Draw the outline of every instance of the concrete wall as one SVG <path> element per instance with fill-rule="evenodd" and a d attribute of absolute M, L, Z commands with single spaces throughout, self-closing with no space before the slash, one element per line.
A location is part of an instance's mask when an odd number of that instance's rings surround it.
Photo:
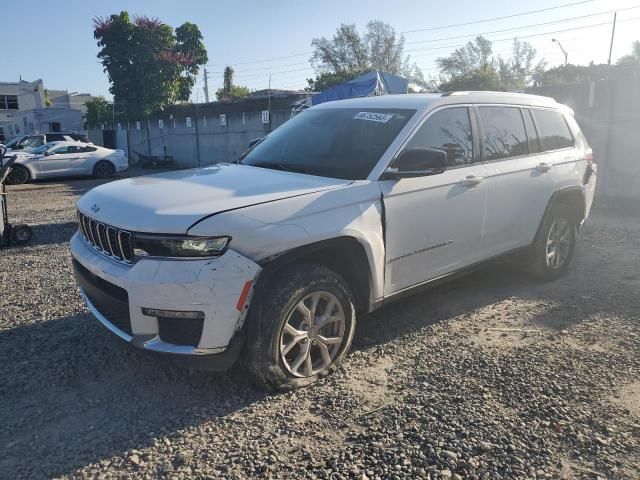
<path fill-rule="evenodd" d="M 174 106 L 163 113 L 137 122 L 120 123 L 121 130 L 129 130 L 128 145 L 125 136 L 117 136 L 117 148 L 130 152 L 130 161 L 135 164 L 139 158 L 136 153 L 147 155 L 164 155 L 173 156 L 177 166 L 185 168 L 208 165 L 220 162 L 233 162 L 247 149 L 250 141 L 262 137 L 291 118 L 291 106 L 299 97 L 284 96 L 273 98 L 270 103 L 264 98 L 233 102 L 216 102 L 208 104 Z M 262 123 L 262 113 L 270 107 L 270 123 Z M 225 115 L 225 126 L 221 122 L 221 115 Z M 160 129 L 160 119 L 163 125 Z"/>
<path fill-rule="evenodd" d="M 594 157 L 598 164 L 598 187 L 597 194 L 601 197 L 640 200 L 640 139 L 638 134 L 640 130 L 640 79 L 629 77 L 588 83 L 535 88 L 529 89 L 527 93 L 549 96 L 571 107 L 575 111 L 575 116 L 594 151 Z"/>

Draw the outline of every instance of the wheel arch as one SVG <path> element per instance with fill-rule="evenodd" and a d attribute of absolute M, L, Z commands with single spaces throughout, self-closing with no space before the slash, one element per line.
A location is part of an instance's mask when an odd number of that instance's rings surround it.
<path fill-rule="evenodd" d="M 334 271 L 343 277 L 353 292 L 356 309 L 360 311 L 368 311 L 372 302 L 373 276 L 366 249 L 360 240 L 352 236 L 342 236 L 320 241 L 294 248 L 274 257 L 269 258 L 259 263 L 263 269 L 256 286 L 257 292 L 253 299 L 260 303 L 266 284 L 284 269 L 300 263 L 313 263 L 322 265 Z"/>
<path fill-rule="evenodd" d="M 555 205 L 562 204 L 571 208 L 575 216 L 573 219 L 578 226 L 585 218 L 586 214 L 586 201 L 583 187 L 576 186 L 569 186 L 555 192 L 551 197 L 547 207 L 547 211 Z"/>
<path fill-rule="evenodd" d="M 540 232 L 543 222 L 551 208 L 560 204 L 568 206 L 574 214 L 575 225 L 579 227 L 586 216 L 586 201 L 583 188 L 578 186 L 568 186 L 554 192 L 551 196 L 548 202 L 543 216 L 540 222 L 535 238 L 537 238 Z"/>

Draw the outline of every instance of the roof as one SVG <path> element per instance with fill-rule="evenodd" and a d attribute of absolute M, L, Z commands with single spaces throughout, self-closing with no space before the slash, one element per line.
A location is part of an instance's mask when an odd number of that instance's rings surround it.
<path fill-rule="evenodd" d="M 498 103 L 549 107 L 558 105 L 553 98 L 520 93 L 483 91 L 477 92 L 458 92 L 390 95 L 373 96 L 328 102 L 312 108 L 400 108 L 421 110 L 435 106 L 462 103 Z"/>

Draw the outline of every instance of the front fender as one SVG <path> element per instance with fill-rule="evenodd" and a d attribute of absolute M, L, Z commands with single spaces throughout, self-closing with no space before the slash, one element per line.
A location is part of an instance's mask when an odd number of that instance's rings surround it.
<path fill-rule="evenodd" d="M 239 209 L 211 216 L 191 228 L 188 233 L 192 235 L 228 235 L 232 237 L 231 248 L 258 263 L 262 263 L 283 253 L 303 246 L 341 237 L 353 237 L 364 247 L 369 263 L 373 299 L 381 298 L 383 285 L 385 252 L 382 224 L 382 207 L 377 182 L 359 181 L 342 188 L 295 197 Z"/>

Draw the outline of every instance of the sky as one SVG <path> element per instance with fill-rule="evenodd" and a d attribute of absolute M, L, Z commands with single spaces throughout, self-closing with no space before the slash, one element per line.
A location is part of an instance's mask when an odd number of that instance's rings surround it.
<path fill-rule="evenodd" d="M 319 1 L 288 0 L 182 1 L 150 0 L 65 0 L 54 7 L 49 0 L 3 0 L 3 18 L 13 20 L 4 22 L 0 34 L 3 62 L 0 81 L 35 80 L 41 77 L 46 88 L 110 96 L 108 79 L 97 58 L 98 47 L 93 37 L 92 19 L 126 10 L 132 15 L 145 15 L 158 18 L 175 28 L 187 21 L 198 24 L 208 53 L 209 92 L 212 100 L 216 89 L 221 86 L 224 65 L 233 65 L 235 72 L 234 83 L 254 89 L 267 88 L 270 72 L 272 88 L 303 88 L 315 72 L 309 62 L 312 38 L 331 37 L 340 23 L 354 23 L 362 32 L 369 20 L 383 20 L 405 36 L 405 52 L 423 71 L 426 77 L 437 77 L 436 58 L 447 55 L 477 35 L 482 34 L 493 42 L 494 54 L 509 56 L 512 39 L 516 36 L 532 44 L 551 67 L 563 64 L 564 57 L 553 37 L 560 42 L 568 53 L 569 62 L 579 64 L 607 62 L 614 10 L 619 11 L 613 50 L 613 61 L 630 52 L 632 40 L 640 40 L 640 0 L 594 0 L 576 4 L 579 0 L 539 0 L 535 2 L 517 2 L 506 0 L 460 0 L 452 2 L 431 2 L 416 0 L 327 0 Z M 193 100 L 204 101 L 202 70 L 192 96 Z M 543 9 L 547 11 L 523 15 L 518 14 Z"/>

